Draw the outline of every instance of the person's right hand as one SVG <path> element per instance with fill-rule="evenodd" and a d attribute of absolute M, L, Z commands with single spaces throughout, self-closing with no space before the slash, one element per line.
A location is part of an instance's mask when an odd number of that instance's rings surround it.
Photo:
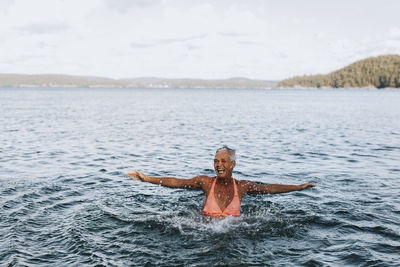
<path fill-rule="evenodd" d="M 141 172 L 140 171 L 136 171 L 132 173 L 128 173 L 128 176 L 134 180 L 134 181 L 138 180 L 143 181 L 145 181 L 145 179 L 147 176 Z"/>

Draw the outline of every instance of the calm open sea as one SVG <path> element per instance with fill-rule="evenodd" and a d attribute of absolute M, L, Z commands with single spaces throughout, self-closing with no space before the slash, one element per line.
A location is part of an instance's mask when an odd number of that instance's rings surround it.
<path fill-rule="evenodd" d="M 0 96 L 0 266 L 320 266 L 400 266 L 400 90 L 263 90 L 175 89 L 89 89 L 1 88 Z M 314 189 L 278 195 L 246 196 L 242 203 L 242 217 L 210 222 L 201 215 L 203 196 L 201 191 L 176 190 L 130 180 L 126 174 L 137 169 L 149 175 L 188 178 L 201 174 L 213 175 L 213 158 L 215 150 L 225 144 L 237 149 L 238 159 L 233 177 L 266 183 L 299 184 L 309 182 L 318 184 Z"/>

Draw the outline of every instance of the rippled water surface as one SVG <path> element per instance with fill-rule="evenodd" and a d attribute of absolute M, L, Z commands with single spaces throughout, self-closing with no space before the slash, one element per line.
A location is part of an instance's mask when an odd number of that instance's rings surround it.
<path fill-rule="evenodd" d="M 24 89 L 2 88 L 0 94 L 0 266 L 294 266 L 400 266 L 400 90 L 293 90 L 91 89 Z M 239 156 L 233 177 L 266 183 L 298 184 L 308 182 L 318 184 L 314 189 L 278 195 L 246 196 L 242 203 L 242 217 L 210 222 L 201 215 L 203 196 L 201 191 L 175 190 L 129 180 L 127 173 L 137 169 L 149 175 L 190 178 L 199 174 L 213 175 L 213 152 L 224 143 L 235 148 Z"/>

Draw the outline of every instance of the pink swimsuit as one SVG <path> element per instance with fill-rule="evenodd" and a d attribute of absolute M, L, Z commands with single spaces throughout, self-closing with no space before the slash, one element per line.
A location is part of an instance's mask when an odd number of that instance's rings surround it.
<path fill-rule="evenodd" d="M 220 207 L 218 205 L 215 199 L 214 193 L 214 189 L 216 182 L 217 178 L 216 178 L 213 183 L 204 207 L 202 213 L 205 215 L 212 217 L 225 217 L 230 216 L 239 217 L 240 215 L 240 200 L 238 194 L 236 183 L 235 179 L 231 178 L 233 179 L 234 191 L 234 196 L 230 204 L 222 211 Z"/>

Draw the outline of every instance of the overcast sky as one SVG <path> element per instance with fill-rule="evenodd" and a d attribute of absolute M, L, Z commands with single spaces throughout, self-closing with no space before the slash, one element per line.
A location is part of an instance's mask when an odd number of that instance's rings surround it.
<path fill-rule="evenodd" d="M 257 79 L 278 80 L 296 75 L 326 73 L 363 58 L 387 54 L 400 54 L 400 0 L 162 0 L 0 0 L 0 73 L 19 73 L 28 74 L 51 73 L 103 76 L 114 78 L 155 77 L 178 78 L 216 78 L 245 77 Z"/>

